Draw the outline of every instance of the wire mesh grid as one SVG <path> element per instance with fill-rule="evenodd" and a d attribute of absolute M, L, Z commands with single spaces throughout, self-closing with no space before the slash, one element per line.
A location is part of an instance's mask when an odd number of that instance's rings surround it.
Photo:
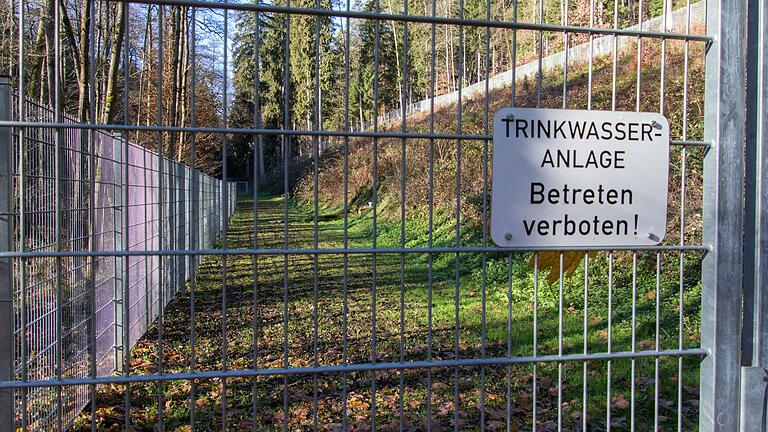
<path fill-rule="evenodd" d="M 170 299 L 184 281 L 191 261 L 183 258 L 162 257 L 171 275 L 180 275 L 176 280 L 169 276 L 162 285 L 159 277 L 160 257 L 140 255 L 127 258 L 129 291 L 133 300 L 121 323 L 122 261 L 116 256 L 99 256 L 99 251 L 119 251 L 124 240 L 128 251 L 156 250 L 160 235 L 170 237 L 170 228 L 175 223 L 203 224 L 203 220 L 222 220 L 217 202 L 222 182 L 179 164 L 167 163 L 166 176 L 177 191 L 175 201 L 164 200 L 185 209 L 187 220 L 167 216 L 162 225 L 159 218 L 158 155 L 152 152 L 103 132 L 87 135 L 77 128 L 25 128 L 23 137 L 14 128 L 11 160 L 20 162 L 13 167 L 14 250 L 28 252 L 94 252 L 93 256 L 39 257 L 14 260 L 13 279 L 15 375 L 17 379 L 34 381 L 51 379 L 84 378 L 90 375 L 108 376 L 122 365 L 116 363 L 122 348 L 119 334 L 122 325 L 129 325 L 130 347 L 144 334 L 162 306 L 158 292 L 163 286 L 166 299 Z M 79 385 L 62 388 L 42 387 L 16 391 L 15 413 L 18 426 L 28 430 L 50 430 L 70 427 L 92 396 L 88 386 Z M 26 120 L 54 123 L 55 111 L 25 98 L 23 105 Z M 193 177 L 205 185 L 206 196 L 194 200 L 187 194 Z M 210 245 L 220 228 L 210 223 L 199 231 L 206 245 Z M 131 203 L 122 202 L 122 170 L 127 168 L 132 190 L 127 193 Z M 122 211 L 131 213 L 130 234 L 124 238 L 121 229 Z M 12 92 L 14 118 L 18 118 L 19 97 Z M 199 221 L 192 218 L 192 202 L 198 205 Z M 128 163 L 121 162 L 123 148 L 127 148 Z M 62 116 L 67 124 L 76 124 L 76 119 Z"/>
<path fill-rule="evenodd" d="M 222 17 L 222 125 L 174 126 L 163 120 L 162 107 L 154 125 L 65 123 L 52 118 L 36 118 L 29 109 L 19 117 L 28 169 L 16 174 L 27 186 L 19 234 L 19 312 L 18 370 L 21 422 L 26 429 L 68 426 L 79 408 L 92 399 L 90 427 L 95 430 L 98 406 L 114 408 L 121 427 L 215 429 L 468 430 L 585 430 L 662 429 L 691 430 L 698 422 L 698 362 L 705 352 L 699 345 L 701 258 L 710 248 L 702 243 L 702 162 L 709 147 L 701 131 L 705 47 L 711 40 L 691 18 L 692 3 L 663 2 L 661 31 L 619 28 L 617 1 L 612 22 L 595 23 L 593 10 L 576 25 L 569 21 L 567 0 L 555 18 L 545 15 L 544 2 L 537 2 L 536 22 L 518 21 L 515 1 L 512 16 L 497 16 L 488 2 L 470 19 L 461 0 L 454 10 L 437 11 L 437 3 L 404 2 L 400 11 L 384 10 L 377 0 L 370 12 L 345 4 L 236 3 L 183 0 L 165 4 L 149 0 L 130 2 L 132 7 L 177 7 L 192 15 L 192 45 L 196 43 L 195 11 L 213 9 Z M 669 224 L 663 245 L 643 248 L 530 251 L 496 247 L 488 241 L 490 122 L 493 110 L 506 106 L 662 112 L 672 127 Z M 223 177 L 227 178 L 229 138 L 246 134 L 254 137 L 253 191 L 235 206 L 235 190 L 136 146 L 127 146 L 127 182 L 120 170 L 95 182 L 106 190 L 89 209 L 86 181 L 94 163 L 120 163 L 113 147 L 94 154 L 72 148 L 73 177 L 52 174 L 52 145 L 37 132 L 74 134 L 69 143 L 110 130 L 156 133 L 214 133 L 222 136 Z M 386 113 L 379 100 L 381 78 L 380 43 L 384 26 L 398 42 L 402 60 L 421 47 L 410 46 L 409 32 L 427 32 L 431 108 L 422 118 L 408 117 L 403 85 L 398 96 L 402 112 L 354 131 L 355 114 L 350 112 L 350 30 L 355 22 L 373 24 L 371 96 L 373 114 Z M 253 88 L 254 125 L 244 128 L 228 127 L 229 15 L 238 13 L 273 18 L 284 25 L 282 125 L 263 126 L 261 86 Z M 341 49 L 346 81 L 334 84 L 345 106 L 341 128 L 326 130 L 321 114 L 325 99 L 320 83 L 320 20 L 328 18 L 346 31 Z M 503 34 L 514 60 L 519 49 L 538 65 L 534 79 L 516 80 L 514 65 L 509 86 L 489 92 L 490 60 L 473 65 L 461 54 L 469 31 L 489 50 L 492 35 Z M 314 26 L 312 115 L 298 122 L 291 118 L 291 23 Z M 442 72 L 436 49 L 441 34 L 458 33 L 455 105 L 435 107 L 436 76 Z M 569 61 L 566 53 L 559 68 L 544 70 L 545 43 L 571 47 L 606 35 L 614 41 L 611 55 Z M 268 174 L 278 178 L 276 196 L 259 174 L 258 148 L 279 147 L 280 163 Z M 464 70 L 475 67 L 487 82 L 482 97 L 464 100 Z M 56 245 L 53 219 L 62 216 L 71 243 Z M 687 9 L 685 21 L 668 28 L 665 19 L 673 5 Z M 118 362 L 115 349 L 124 339 L 135 351 Z M 196 279 L 180 294 L 181 283 L 205 256 Z M 61 184 L 66 203 L 51 207 L 54 184 Z M 101 334 L 89 328 L 102 311 L 108 324 Z M 119 316 L 108 305 L 127 301 L 130 312 Z M 363 164 L 367 173 L 362 184 L 349 175 Z M 259 83 L 259 34 L 257 29 L 254 73 Z M 64 287 L 83 294 L 79 304 L 60 291 Z M 120 216 L 120 194 L 127 194 L 128 218 Z M 410 69 L 405 59 L 396 71 L 405 83 Z M 67 355 L 70 344 L 97 357 Z M 300 180 L 292 174 L 301 161 L 310 160 Z M 62 312 L 37 321 L 37 308 Z M 119 243 L 120 223 L 127 223 L 128 243 Z M 89 229 L 89 210 L 105 222 Z M 634 23 L 649 14 L 640 1 Z M 630 48 L 617 49 L 619 37 L 631 39 Z M 329 164 L 319 162 L 321 152 L 336 155 Z M 85 277 L 109 267 L 103 279 Z M 159 72 L 156 86 L 161 96 L 164 77 Z M 62 407 L 69 394 L 77 401 Z M 298 148 L 311 155 L 298 158 Z"/>

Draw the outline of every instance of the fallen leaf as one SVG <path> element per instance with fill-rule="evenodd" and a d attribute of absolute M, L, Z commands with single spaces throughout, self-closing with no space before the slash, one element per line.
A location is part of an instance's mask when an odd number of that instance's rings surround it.
<path fill-rule="evenodd" d="M 628 401 L 624 395 L 620 394 L 615 396 L 612 399 L 612 406 L 621 409 L 625 409 L 629 407 L 630 406 L 630 402 Z"/>

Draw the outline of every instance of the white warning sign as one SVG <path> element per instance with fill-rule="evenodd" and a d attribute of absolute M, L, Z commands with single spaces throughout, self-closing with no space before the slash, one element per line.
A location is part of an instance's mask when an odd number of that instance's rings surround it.
<path fill-rule="evenodd" d="M 660 243 L 666 230 L 669 153 L 669 126 L 665 116 L 655 113 L 515 108 L 506 108 L 498 111 L 494 117 L 492 166 L 491 239 L 501 247 L 649 246 Z"/>

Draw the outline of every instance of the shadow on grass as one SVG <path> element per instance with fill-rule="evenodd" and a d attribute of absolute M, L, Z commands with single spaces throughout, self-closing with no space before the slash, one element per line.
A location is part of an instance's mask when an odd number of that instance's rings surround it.
<path fill-rule="evenodd" d="M 607 279 L 600 256 L 591 262 L 589 291 L 584 289 L 583 271 L 563 283 L 562 346 L 558 287 L 540 283 L 536 318 L 537 336 L 534 342 L 533 280 L 525 254 L 489 259 L 483 272 L 480 254 L 381 254 L 207 257 L 201 264 L 193 290 L 172 300 L 165 311 L 162 339 L 164 373 L 189 371 L 192 356 L 191 331 L 194 327 L 194 370 L 294 367 L 362 363 L 375 362 L 440 360 L 534 355 L 534 343 L 538 355 L 586 352 L 597 353 L 608 350 Z M 462 429 L 506 430 L 531 429 L 535 402 L 538 430 L 556 430 L 559 415 L 564 430 L 581 430 L 585 400 L 588 430 L 604 430 L 609 406 L 614 430 L 628 429 L 634 404 L 635 424 L 639 431 L 651 427 L 657 412 L 662 427 L 675 427 L 679 413 L 685 429 L 696 428 L 698 359 L 661 358 L 658 363 L 659 397 L 656 403 L 655 359 L 614 360 L 609 367 L 606 361 L 526 364 L 379 371 L 363 372 L 230 379 L 131 384 L 130 389 L 130 422 L 136 430 L 152 430 L 161 419 L 167 430 L 185 430 L 192 418 L 200 430 L 220 430 L 225 419 L 228 430 L 281 430 L 285 421 L 291 430 L 312 430 L 315 420 L 321 430 L 370 430 L 374 411 L 377 430 Z M 253 201 L 241 199 L 228 231 L 228 248 L 253 248 L 254 232 L 258 232 L 258 248 L 310 248 L 317 242 L 319 248 L 343 247 L 345 235 L 343 216 L 323 213 L 316 228 L 311 210 L 288 204 L 287 237 L 284 200 L 265 196 L 258 200 L 259 221 L 254 230 Z M 640 273 L 636 282 L 635 349 L 656 348 L 656 279 Z M 632 287 L 616 276 L 610 338 L 612 351 L 632 350 Z M 659 282 L 659 347 L 664 350 L 678 347 L 679 309 L 675 284 L 663 277 Z M 99 428 L 119 430 L 125 418 L 124 386 L 99 387 L 96 422 Z M 155 323 L 134 348 L 131 357 L 131 374 L 157 373 L 159 331 Z M 364 214 L 351 216 L 346 239 L 350 247 L 370 247 L 370 218 Z M 684 303 L 686 314 L 698 315 L 695 291 Z M 695 346 L 696 325 L 684 331 L 686 346 Z M 678 367 L 682 367 L 682 404 L 678 406 Z M 88 409 L 75 426 L 89 428 Z M 492 268 L 500 267 L 511 280 L 493 275 Z M 627 262 L 617 261 L 614 272 L 627 271 Z M 584 319 L 584 292 L 589 300 L 589 312 Z M 399 228 L 381 224 L 382 234 Z"/>

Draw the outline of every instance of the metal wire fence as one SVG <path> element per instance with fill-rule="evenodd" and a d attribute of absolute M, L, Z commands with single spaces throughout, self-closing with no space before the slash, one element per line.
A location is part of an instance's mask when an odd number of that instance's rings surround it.
<path fill-rule="evenodd" d="M 537 23 L 497 17 L 466 19 L 463 6 L 438 16 L 433 2 L 420 11 L 358 11 L 348 2 L 334 9 L 257 3 L 143 0 L 132 2 L 191 8 L 223 11 L 224 127 L 121 124 L 70 124 L 29 112 L 1 125 L 18 127 L 14 220 L 15 248 L 7 255 L 18 266 L 14 272 L 15 370 L 0 386 L 18 393 L 15 412 L 22 430 L 66 425 L 99 386 L 122 386 L 118 426 L 128 428 L 152 411 L 143 428 L 175 426 L 204 430 L 382 429 L 685 430 L 738 430 L 739 369 L 744 99 L 743 71 L 744 5 L 708 0 L 706 29 L 671 31 L 665 26 L 669 2 L 663 2 L 661 30 L 619 29 L 617 22 L 573 26 L 565 12 L 557 23 L 546 21 L 541 1 Z M 375 116 L 370 130 L 352 131 L 349 109 L 350 31 L 345 37 L 344 128 L 323 129 L 319 78 L 315 76 L 314 117 L 308 130 L 295 130 L 290 119 L 290 32 L 285 34 L 283 124 L 270 129 L 261 124 L 259 86 L 253 89 L 256 114 L 251 128 L 228 128 L 227 123 L 229 13 L 283 15 L 289 28 L 292 19 L 332 17 L 348 28 L 352 20 L 373 21 L 375 26 L 372 97 L 378 114 L 380 23 L 399 22 L 403 54 L 409 52 L 408 31 L 422 25 L 430 35 L 431 84 L 435 89 L 437 29 L 449 28 L 463 37 L 467 29 L 480 29 L 487 48 L 492 31 L 510 31 L 514 52 L 518 33 L 529 32 L 538 39 L 538 73 L 527 94 L 512 74 L 507 93 L 483 91 L 470 116 L 459 89 L 454 110 L 437 113 L 432 105 L 424 123 L 415 128 L 404 111 L 396 127 L 382 128 Z M 670 205 L 666 241 L 659 246 L 574 248 L 566 251 L 496 247 L 488 240 L 490 117 L 499 106 L 657 111 L 672 119 Z M 208 133 L 223 135 L 222 170 L 227 178 L 227 134 L 254 134 L 257 148 L 274 136 L 282 146 L 282 201 L 267 201 L 257 174 L 247 212 L 254 216 L 236 228 L 249 234 L 236 240 L 227 223 L 235 191 L 137 147 L 120 147 L 101 130 Z M 561 35 L 567 47 L 578 37 L 612 36 L 614 49 L 602 62 L 605 81 L 597 85 L 597 58 L 589 57 L 578 95 L 567 58 L 556 77 L 542 74 L 544 33 Z M 318 161 L 321 139 L 333 139 L 341 169 L 327 179 L 316 162 L 308 170 L 309 211 L 292 203 L 291 146 L 308 144 Z M 172 328 L 165 328 L 163 308 L 202 256 L 215 256 L 220 264 L 207 275 L 205 306 L 195 300 L 204 290 L 194 282 Z M 370 162 L 370 229 L 355 227 L 350 165 L 357 153 Z M 337 231 L 326 228 L 320 192 L 324 180 L 341 201 Z M 156 328 L 141 347 L 151 367 L 140 369 L 128 361 L 127 350 L 154 320 Z M 566 278 L 566 260 L 575 254 L 584 260 L 578 278 Z M 472 200 L 480 210 L 476 229 L 466 229 L 466 203 Z M 424 223 L 414 228 L 408 220 L 416 193 Z M 636 39 L 627 56 L 616 48 L 619 37 Z M 426 160 L 420 172 L 406 165 L 415 153 Z M 679 92 L 668 98 L 673 59 Z M 547 259 L 556 278 L 546 283 L 541 265 Z M 385 206 L 396 207 L 394 222 L 379 217 Z M 395 187 L 385 203 L 380 195 L 388 180 Z M 315 37 L 315 71 L 320 63 L 319 30 Z M 464 277 L 468 265 L 479 275 L 472 284 Z M 168 362 L 169 350 L 186 355 L 182 361 Z M 128 221 L 127 240 L 123 241 L 118 220 Z M 705 100 L 695 111 L 691 107 L 693 94 Z M 652 100 L 642 89 L 652 85 L 656 92 Z M 218 249 L 210 243 L 217 233 L 222 236 Z M 254 50 L 257 78 L 260 50 Z M 473 196 L 467 179 L 477 180 Z M 134 310 L 114 306 L 126 301 Z M 702 66 L 694 76 L 691 64 Z"/>
<path fill-rule="evenodd" d="M 55 251 L 100 253 L 114 250 L 143 251 L 157 249 L 161 238 L 180 249 L 192 248 L 190 226 L 197 225 L 201 247 L 210 247 L 233 211 L 235 193 L 230 193 L 232 204 L 220 206 L 222 181 L 172 161 L 161 165 L 157 154 L 113 135 L 100 131 L 90 133 L 74 128 L 25 128 L 23 134 L 14 128 L 10 135 L 12 143 L 2 143 L 10 161 L 13 194 L 11 216 L 2 227 L 12 238 L 12 251 L 45 252 Z M 94 371 L 100 376 L 107 376 L 122 368 L 122 353 L 131 348 L 155 320 L 163 307 L 194 273 L 193 262 L 188 256 L 149 256 L 138 254 L 124 261 L 114 256 L 39 257 L 14 261 L 12 275 L 8 275 L 13 287 L 13 332 L 14 374 L 19 379 L 35 381 L 56 378 L 84 378 Z M 64 389 L 44 388 L 17 391 L 15 398 L 15 420 L 30 430 L 52 430 L 60 424 L 67 428 L 93 396 L 89 386 L 71 386 Z M 26 118 L 33 121 L 53 122 L 54 109 L 27 99 L 22 103 Z M 19 97 L 6 82 L 1 84 L 0 96 L 13 103 L 12 119 L 18 118 Z M 128 347 L 123 347 L 122 326 L 128 326 Z M 127 234 L 121 224 L 125 211 L 130 221 Z M 124 289 L 128 291 L 131 301 L 126 308 L 122 302 Z M 192 196 L 192 181 L 199 185 L 199 196 Z M 126 194 L 122 184 L 125 173 L 130 184 Z M 78 121 L 65 115 L 64 122 L 75 125 Z M 164 187 L 160 187 L 161 171 L 165 180 Z M 167 269 L 161 276 L 160 267 Z"/>

